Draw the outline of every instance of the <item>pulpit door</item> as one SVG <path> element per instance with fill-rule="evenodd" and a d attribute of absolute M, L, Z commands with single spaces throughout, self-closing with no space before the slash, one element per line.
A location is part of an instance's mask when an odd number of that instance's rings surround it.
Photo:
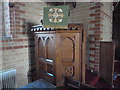
<path fill-rule="evenodd" d="M 56 61 L 57 59 L 56 64 L 56 81 L 58 86 L 62 86 L 64 83 L 65 76 L 66 77 L 68 77 L 72 79 L 73 80 L 80 82 L 81 80 L 81 58 L 82 42 L 82 33 L 57 33 L 56 36 L 56 56 L 57 54 Z"/>

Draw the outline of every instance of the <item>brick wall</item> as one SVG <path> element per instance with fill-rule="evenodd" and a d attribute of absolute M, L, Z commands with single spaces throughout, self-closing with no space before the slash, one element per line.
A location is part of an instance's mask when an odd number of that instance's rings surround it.
<path fill-rule="evenodd" d="M 16 2 L 14 7 L 10 7 L 11 29 L 12 38 L 8 40 L 9 39 L 4 39 L 2 42 L 2 69 L 5 70 L 11 68 L 16 68 L 17 70 L 17 87 L 19 87 L 24 85 L 28 83 L 27 73 L 29 69 L 35 69 L 34 68 L 34 40 L 33 35 L 30 31 L 29 33 L 29 28 L 31 25 L 35 25 L 40 24 L 40 19 L 42 19 L 42 17 L 43 7 L 48 5 L 45 3 L 40 3 L 20 2 Z M 32 68 L 31 67 L 32 64 Z M 32 60 L 32 63 L 31 62 Z"/>
<path fill-rule="evenodd" d="M 17 70 L 17 86 L 19 87 L 24 85 L 28 83 L 27 73 L 31 66 L 32 66 L 32 69 L 34 69 L 34 41 L 33 36 L 31 32 L 29 32 L 29 28 L 31 25 L 35 25 L 40 24 L 40 19 L 42 19 L 43 13 L 43 7 L 48 6 L 46 3 L 37 3 L 23 2 L 25 3 L 19 2 L 21 3 L 15 3 L 15 7 L 10 9 L 11 13 L 11 33 L 13 37 L 12 39 L 8 40 L 3 40 L 2 42 L 2 46 L 0 49 L 1 51 L 2 49 L 2 68 L 3 70 L 11 68 L 16 68 Z M 98 43 L 102 40 L 105 40 L 110 41 L 111 39 L 112 34 L 111 33 L 112 30 L 110 26 L 111 26 L 112 20 L 112 3 L 98 3 L 90 2 L 92 3 L 86 2 L 78 2 L 76 8 L 70 7 L 70 15 L 69 22 L 76 23 L 82 23 L 85 25 L 85 29 L 87 32 L 87 68 L 92 70 L 97 71 L 99 70 L 99 52 L 100 46 L 99 48 L 100 43 Z M 13 22 L 14 20 L 15 22 L 15 23 Z"/>
<path fill-rule="evenodd" d="M 110 2 L 100 2 L 102 3 L 98 2 L 78 2 L 76 6 L 76 8 L 74 8 L 71 6 L 69 22 L 76 23 L 83 23 L 85 27 L 85 29 L 87 33 L 87 54 L 86 52 L 87 56 L 87 58 L 86 65 L 87 63 L 87 68 L 92 70 L 95 71 L 99 71 L 99 57 L 100 45 L 100 41 L 111 41 L 112 33 L 112 3 Z"/>
<path fill-rule="evenodd" d="M 102 33 L 102 35 L 101 36 L 103 41 L 112 41 L 112 19 L 113 11 L 112 13 L 113 10 L 112 3 L 108 2 L 104 2 L 103 4 L 102 2 L 103 6 L 101 9 L 101 15 L 102 19 L 101 24 L 102 22 L 102 29 L 101 27 Z"/>
<path fill-rule="evenodd" d="M 2 47 L 1 39 L 2 37 L 1 38 L 2 34 L 2 2 L 0 2 L 0 47 Z M 2 70 L 2 50 L 0 50 L 0 70 Z"/>

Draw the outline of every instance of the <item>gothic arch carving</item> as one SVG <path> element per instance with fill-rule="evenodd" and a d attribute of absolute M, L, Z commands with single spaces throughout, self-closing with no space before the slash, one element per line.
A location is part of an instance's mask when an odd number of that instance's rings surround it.
<path fill-rule="evenodd" d="M 75 45 L 73 39 L 69 38 L 71 37 L 67 37 L 63 39 L 61 43 L 62 55 L 62 61 L 74 61 L 75 53 Z"/>
<path fill-rule="evenodd" d="M 53 39 L 51 37 L 47 37 L 45 41 L 46 51 L 46 58 L 48 59 L 52 59 L 53 61 L 54 57 L 54 46 Z"/>

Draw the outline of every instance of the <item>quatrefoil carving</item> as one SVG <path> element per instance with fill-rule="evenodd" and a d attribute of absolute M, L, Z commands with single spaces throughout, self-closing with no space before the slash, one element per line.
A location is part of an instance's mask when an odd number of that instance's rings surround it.
<path fill-rule="evenodd" d="M 73 76 L 73 66 L 65 66 L 64 69 L 65 76 Z"/>

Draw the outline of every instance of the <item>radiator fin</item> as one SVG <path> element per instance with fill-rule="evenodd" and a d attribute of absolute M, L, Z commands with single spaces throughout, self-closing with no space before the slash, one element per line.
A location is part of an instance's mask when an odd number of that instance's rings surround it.
<path fill-rule="evenodd" d="M 7 90 L 11 89 L 10 90 L 13 88 L 14 90 L 16 87 L 16 69 L 7 69 L 9 70 L 0 71 L 0 84 L 3 90 L 7 89 Z"/>

